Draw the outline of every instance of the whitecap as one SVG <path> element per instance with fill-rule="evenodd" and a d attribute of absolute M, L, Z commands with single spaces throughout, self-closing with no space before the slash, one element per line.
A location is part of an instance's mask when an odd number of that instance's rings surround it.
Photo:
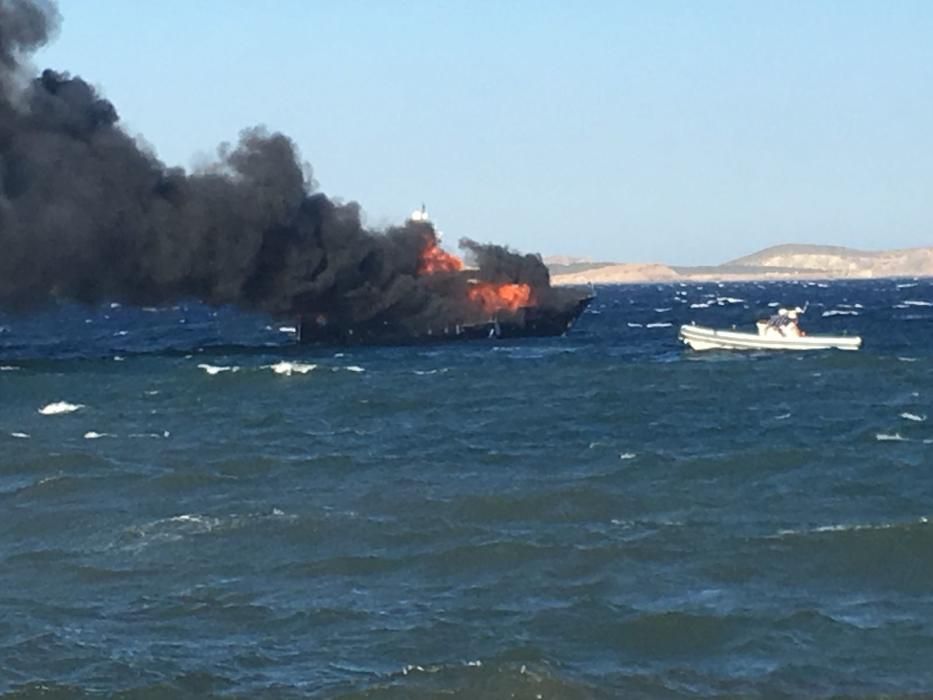
<path fill-rule="evenodd" d="M 898 356 L 897 359 L 898 361 L 907 362 L 916 362 L 917 358 L 902 356 Z"/>
<path fill-rule="evenodd" d="M 875 436 L 876 440 L 881 441 L 906 441 L 906 439 L 898 433 L 891 434 L 883 433 L 877 433 Z"/>
<path fill-rule="evenodd" d="M 145 392 L 144 390 L 144 394 L 148 396 L 154 396 L 159 394 L 161 390 L 146 390 Z"/>
<path fill-rule="evenodd" d="M 6 366 L 0 366 L 0 371 L 17 371 L 21 369 L 20 367 L 14 366 L 4 365 Z"/>
<path fill-rule="evenodd" d="M 777 537 L 792 536 L 797 536 L 811 534 L 840 533 L 864 531 L 874 531 L 887 530 L 908 525 L 920 524 L 925 525 L 929 523 L 929 519 L 925 516 L 921 516 L 915 521 L 880 523 L 842 523 L 819 526 L 809 529 L 787 529 L 778 531 Z"/>
<path fill-rule="evenodd" d="M 690 304 L 690 308 L 698 309 L 701 308 L 709 308 L 711 304 L 710 302 L 696 302 L 698 303 L 694 303 Z"/>
<path fill-rule="evenodd" d="M 110 308 L 112 309 L 116 309 L 121 307 L 121 304 L 117 302 L 113 302 L 110 304 Z"/>
<path fill-rule="evenodd" d="M 128 331 L 124 330 L 119 330 L 121 331 L 117 331 L 112 335 L 116 336 L 120 336 L 120 337 L 128 335 Z"/>
<path fill-rule="evenodd" d="M 835 309 L 826 311 L 822 312 L 822 317 L 828 317 L 840 315 L 858 316 L 860 312 L 853 310 L 844 310 Z"/>
<path fill-rule="evenodd" d="M 131 433 L 128 437 L 136 439 L 137 438 L 166 438 L 170 437 L 170 432 L 167 430 L 165 430 L 161 433 Z"/>
<path fill-rule="evenodd" d="M 225 372 L 237 372 L 240 368 L 236 366 L 215 366 L 208 364 L 198 364 L 197 367 L 205 371 L 209 375 L 213 376 Z"/>
<path fill-rule="evenodd" d="M 627 460 L 634 459 L 637 455 L 636 453 L 626 452 L 619 454 L 619 459 L 622 460 Z"/>
<path fill-rule="evenodd" d="M 628 322 L 627 325 L 628 327 L 633 328 L 639 327 L 643 327 L 643 324 L 639 323 Z"/>
<path fill-rule="evenodd" d="M 810 532 L 817 533 L 854 532 L 868 530 L 884 530 L 893 528 L 894 524 L 889 523 L 873 524 L 865 524 L 853 523 L 851 524 L 832 524 L 813 528 Z"/>
<path fill-rule="evenodd" d="M 787 413 L 781 414 L 775 417 L 775 420 L 785 420 L 791 417 L 792 413 L 788 412 Z"/>
<path fill-rule="evenodd" d="M 900 413 L 900 417 L 910 421 L 919 422 L 923 422 L 927 419 L 926 415 L 919 415 L 907 412 Z"/>
<path fill-rule="evenodd" d="M 725 296 L 721 297 L 717 297 L 716 301 L 718 305 L 735 304 L 743 303 L 746 301 L 743 299 Z"/>
<path fill-rule="evenodd" d="M 667 322 L 656 322 L 647 324 L 646 324 L 645 328 L 662 328 L 671 327 L 673 323 Z"/>
<path fill-rule="evenodd" d="M 317 364 L 306 364 L 294 362 L 289 362 L 284 361 L 271 365 L 264 366 L 266 368 L 271 369 L 277 374 L 285 376 L 290 376 L 295 373 L 306 374 L 317 368 Z"/>
<path fill-rule="evenodd" d="M 85 407 L 83 404 L 73 404 L 63 401 L 59 401 L 48 404 L 37 411 L 43 415 L 54 415 L 70 413 L 77 411 Z"/>
<path fill-rule="evenodd" d="M 416 671 L 425 672 L 425 668 L 419 665 L 405 665 L 401 671 L 402 675 L 407 675 L 412 672 Z"/>
<path fill-rule="evenodd" d="M 107 433 L 100 433 L 93 431 L 89 431 L 84 434 L 84 439 L 97 439 L 105 437 L 111 437 L 111 435 Z"/>
<path fill-rule="evenodd" d="M 151 543 L 177 541 L 188 535 L 193 535 L 209 533 L 221 525 L 221 519 L 195 514 L 185 514 L 177 516 L 160 519 L 134 527 L 129 528 L 128 533 L 142 539 L 138 546 L 145 546 Z"/>
<path fill-rule="evenodd" d="M 662 307 L 658 308 L 655 308 L 654 311 L 658 313 L 663 313 L 668 312 L 672 310 L 672 307 Z"/>
<path fill-rule="evenodd" d="M 190 523 L 201 525 L 205 525 L 210 530 L 221 522 L 218 518 L 209 517 L 196 514 L 182 514 L 182 515 L 171 517 L 164 521 L 157 521 L 160 522 L 167 522 Z"/>
<path fill-rule="evenodd" d="M 906 307 L 914 306 L 915 307 L 933 307 L 933 302 L 926 301 L 922 300 L 906 300 L 901 303 Z"/>
<path fill-rule="evenodd" d="M 353 372 L 360 373 L 365 371 L 365 369 L 359 366 L 354 365 L 350 365 L 343 368 L 345 369 L 345 370 Z"/>
<path fill-rule="evenodd" d="M 293 334 L 297 334 L 297 328 L 293 326 L 282 326 L 278 328 L 278 332 Z"/>
<path fill-rule="evenodd" d="M 29 439 L 30 435 L 26 433 L 22 432 L 14 432 L 10 433 L 11 437 L 22 439 Z"/>

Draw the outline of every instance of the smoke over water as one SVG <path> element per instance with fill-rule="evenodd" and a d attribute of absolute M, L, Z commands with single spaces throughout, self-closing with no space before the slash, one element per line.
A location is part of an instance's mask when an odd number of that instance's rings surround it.
<path fill-rule="evenodd" d="M 0 0 L 0 309 L 26 309 L 59 300 L 95 303 L 106 300 L 153 305 L 194 298 L 210 304 L 232 304 L 277 315 L 326 318 L 328 324 L 387 323 L 417 332 L 434 324 L 470 321 L 486 312 L 469 293 L 471 278 L 497 284 L 528 285 L 536 305 L 556 304 L 559 296 L 550 287 L 547 269 L 537 256 L 519 255 L 501 247 L 462 241 L 479 265 L 478 271 L 423 273 L 422 256 L 437 245 L 431 223 L 414 221 L 378 233 L 362 227 L 359 205 L 337 203 L 315 190 L 289 137 L 257 128 L 245 130 L 234 147 L 220 147 L 215 165 L 191 174 L 165 166 L 120 129 L 117 109 L 80 78 L 49 70 L 30 77 L 26 61 L 58 29 L 56 8 L 34 0 Z"/>

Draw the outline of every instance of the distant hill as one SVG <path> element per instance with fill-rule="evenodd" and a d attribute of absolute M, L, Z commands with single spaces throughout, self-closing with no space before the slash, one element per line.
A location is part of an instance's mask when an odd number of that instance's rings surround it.
<path fill-rule="evenodd" d="M 739 266 L 743 267 L 766 266 L 773 266 L 776 260 L 798 259 L 804 256 L 818 256 L 832 258 L 873 257 L 883 255 L 883 252 L 875 252 L 863 251 L 840 246 L 831 246 L 807 244 L 783 244 L 770 247 L 749 255 L 724 263 L 723 266 Z"/>
<path fill-rule="evenodd" d="M 552 274 L 570 274 L 588 271 L 616 265 L 618 263 L 584 261 L 569 263 L 552 263 L 545 259 L 545 263 Z"/>
<path fill-rule="evenodd" d="M 685 280 L 733 280 L 871 278 L 886 277 L 933 277 L 933 247 L 914 248 L 883 251 L 864 251 L 844 247 L 802 244 L 787 244 L 776 246 L 714 266 L 694 267 L 675 267 L 658 264 L 645 264 L 574 262 L 568 265 L 549 265 L 554 284 L 609 283 L 628 283 Z"/>

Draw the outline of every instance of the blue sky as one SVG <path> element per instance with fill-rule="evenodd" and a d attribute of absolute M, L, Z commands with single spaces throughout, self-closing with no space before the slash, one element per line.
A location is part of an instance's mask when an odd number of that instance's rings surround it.
<path fill-rule="evenodd" d="M 36 66 L 71 71 L 96 85 L 116 105 L 126 129 L 144 139 L 167 164 L 191 167 L 212 157 L 219 142 L 235 140 L 241 128 L 262 123 L 293 138 L 323 191 L 333 197 L 360 202 L 372 227 L 398 222 L 423 201 L 449 241 L 465 236 L 544 254 L 572 254 L 607 260 L 711 265 L 783 242 L 812 242 L 875 249 L 933 244 L 933 2 L 706 1 L 608 2 L 453 0 L 414 1 L 216 0 L 59 0 L 60 35 L 35 57 Z"/>

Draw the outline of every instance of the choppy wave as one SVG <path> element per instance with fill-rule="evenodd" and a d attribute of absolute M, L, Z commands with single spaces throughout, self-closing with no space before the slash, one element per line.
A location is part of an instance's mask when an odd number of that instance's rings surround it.
<path fill-rule="evenodd" d="M 781 530 L 777 533 L 777 537 L 800 536 L 828 533 L 853 533 L 865 531 L 878 531 L 899 530 L 903 531 L 920 526 L 927 526 L 930 522 L 928 518 L 924 516 L 912 521 L 908 521 L 873 523 L 839 523 L 822 525 L 800 530 L 794 529 Z"/>
<path fill-rule="evenodd" d="M 927 418 L 926 415 L 920 415 L 908 412 L 902 412 L 900 415 L 901 418 L 912 421 L 917 422 L 921 422 L 926 421 Z"/>
<path fill-rule="evenodd" d="M 159 438 L 166 439 L 171 436 L 171 432 L 167 430 L 163 430 L 162 432 L 133 433 L 131 433 L 127 436 L 132 439 L 143 438 Z"/>
<path fill-rule="evenodd" d="M 291 376 L 294 374 L 308 374 L 317 368 L 317 364 L 312 364 L 283 361 L 264 367 L 272 370 L 276 374 L 287 376 Z"/>
<path fill-rule="evenodd" d="M 241 367 L 235 366 L 219 366 L 202 363 L 196 366 L 201 369 L 210 376 L 215 376 L 222 373 L 229 372 L 234 373 L 239 371 Z"/>
<path fill-rule="evenodd" d="M 442 697 L 465 698 L 557 698 L 569 700 L 608 700 L 616 696 L 561 670 L 532 650 L 526 651 L 519 647 L 490 659 L 465 659 L 447 662 L 417 661 L 404 662 L 394 671 L 375 670 L 342 660 L 334 660 L 325 665 L 332 671 L 351 676 L 354 680 L 325 685 L 308 695 L 309 684 L 302 683 L 293 689 L 282 687 L 280 682 L 251 683 L 252 693 L 231 695 L 225 690 L 235 685 L 235 678 L 228 674 L 199 670 L 183 673 L 167 674 L 158 682 L 135 681 L 117 695 L 122 698 L 162 698 L 195 697 L 213 700 L 254 697 L 271 698 L 325 697 L 337 700 L 428 700 Z M 77 700 L 91 700 L 100 697 L 93 684 L 88 686 L 33 681 L 19 685 L 9 693 L 0 694 L 0 700 L 47 700 L 51 698 L 73 698 Z M 666 686 L 647 677 L 631 679 L 631 690 L 640 693 L 650 688 L 663 692 Z M 273 659 L 258 649 L 251 657 L 267 664 Z M 114 664 L 125 676 L 133 676 L 132 667 Z M 46 638 L 53 645 L 55 638 Z"/>
<path fill-rule="evenodd" d="M 48 416 L 53 415 L 58 415 L 72 413 L 85 408 L 85 404 L 74 404 L 64 401 L 60 401 L 56 402 L 50 403 L 38 409 L 38 413 Z"/>
<path fill-rule="evenodd" d="M 130 549 L 135 550 L 161 544 L 176 542 L 190 538 L 215 533 L 229 532 L 243 528 L 254 527 L 270 521 L 291 522 L 296 518 L 274 507 L 271 511 L 264 513 L 213 515 L 189 513 L 158 519 L 128 527 L 120 536 L 119 544 Z"/>

